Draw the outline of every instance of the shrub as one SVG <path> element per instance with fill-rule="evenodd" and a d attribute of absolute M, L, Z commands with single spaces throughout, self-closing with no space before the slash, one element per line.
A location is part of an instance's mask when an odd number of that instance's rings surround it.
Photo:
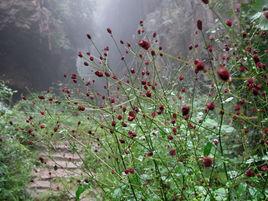
<path fill-rule="evenodd" d="M 238 10 L 235 15 L 237 20 L 221 18 L 218 14 L 220 24 L 215 24 L 215 29 L 207 33 L 203 31 L 202 20 L 197 22 L 198 33 L 203 39 L 203 43 L 198 46 L 204 49 L 205 59 L 195 58 L 189 59 L 168 55 L 159 44 L 155 34 L 146 33 L 142 20 L 136 47 L 122 41 L 118 42 L 110 28 L 107 31 L 115 45 L 127 70 L 126 74 L 122 76 L 116 74 L 109 65 L 109 47 L 96 51 L 100 54 L 96 56 L 79 53 L 79 57 L 83 60 L 86 68 L 91 67 L 96 76 L 96 80 L 103 80 L 104 89 L 102 93 L 95 91 L 94 82 L 87 82 L 87 93 L 96 103 L 77 102 L 84 105 L 79 111 L 88 115 L 85 121 L 94 122 L 98 125 L 97 131 L 91 133 L 93 143 L 98 147 L 92 150 L 92 146 L 79 141 L 85 148 L 85 167 L 93 186 L 101 190 L 103 198 L 110 200 L 233 200 L 241 199 L 250 200 L 263 200 L 267 195 L 267 102 L 267 50 L 263 49 L 267 32 L 249 20 L 245 10 Z M 175 70 L 171 77 L 166 77 L 162 70 L 163 62 L 168 59 L 178 63 L 179 69 Z M 199 85 L 204 85 L 207 94 L 199 90 Z M 72 75 L 71 78 L 76 85 L 77 77 Z M 129 57 L 136 61 L 127 63 Z M 188 76 L 184 76 L 185 69 L 189 71 Z M 93 110 L 97 111 L 94 116 L 89 113 Z M 211 6 L 214 13 L 218 11 Z M 91 36 L 89 40 L 93 42 Z"/>
<path fill-rule="evenodd" d="M 10 122 L 8 117 L 12 112 L 10 108 L 6 104 L 4 109 L 0 117 L 0 131 L 1 129 L 0 138 L 0 190 L 1 200 L 8 200 L 12 201 L 19 200 L 29 200 L 30 198 L 26 190 L 26 186 L 30 179 L 30 173 L 32 168 L 33 162 L 32 158 L 33 158 L 32 154 L 28 148 L 20 143 L 14 134 L 16 133 L 11 129 L 12 125 L 12 122 Z M 8 102 L 11 98 L 14 92 L 3 83 L 0 83 L 0 101 Z"/>
<path fill-rule="evenodd" d="M 0 176 L 1 174 L 0 181 L 0 192 L 2 200 L 8 200 L 12 201 L 19 200 L 29 200 L 30 198 L 26 190 L 26 187 L 30 180 L 30 175 L 32 168 L 33 161 L 31 152 L 23 145 L 16 140 L 12 139 L 7 139 L 6 136 L 0 135 L 1 139 L 0 146 Z"/>

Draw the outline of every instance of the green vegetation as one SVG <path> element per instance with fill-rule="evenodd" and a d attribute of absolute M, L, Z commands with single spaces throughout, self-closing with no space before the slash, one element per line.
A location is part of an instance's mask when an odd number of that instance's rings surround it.
<path fill-rule="evenodd" d="M 87 68 L 92 68 L 97 80 L 105 86 L 102 90 L 97 90 L 93 81 L 84 84 L 76 74 L 66 75 L 66 83 L 60 87 L 61 93 L 48 92 L 41 94 L 33 94 L 18 103 L 11 109 L 7 109 L 1 116 L 0 187 L 1 196 L 8 200 L 27 200 L 26 185 L 29 181 L 35 152 L 40 146 L 53 149 L 54 143 L 61 141 L 69 142 L 68 149 L 83 156 L 83 176 L 77 181 L 70 181 L 69 185 L 76 188 L 74 195 L 77 201 L 84 196 L 92 195 L 98 200 L 139 200 L 154 201 L 187 200 L 192 201 L 207 200 L 249 200 L 260 201 L 268 198 L 267 178 L 268 164 L 268 117 L 267 24 L 267 11 L 259 9 L 265 6 L 264 3 L 260 6 L 258 1 L 233 12 L 229 19 L 222 18 L 216 4 L 203 1 L 219 18 L 218 23 L 206 33 L 203 29 L 201 19 L 197 21 L 197 33 L 203 41 L 197 45 L 203 49 L 202 57 L 191 50 L 189 58 L 180 58 L 167 54 L 156 40 L 158 35 L 144 32 L 144 25 L 141 20 L 138 46 L 132 47 L 116 40 L 111 29 L 107 29 L 108 34 L 114 42 L 119 53 L 127 51 L 125 56 L 135 60 L 131 64 L 122 59 L 127 71 L 126 75 L 116 75 L 109 65 L 109 48 L 105 48 L 103 52 L 99 50 L 100 55 L 94 56 L 80 52 L 79 56 Z M 170 62 L 176 63 L 178 67 L 169 77 L 164 73 L 163 66 Z M 9 100 L 13 92 L 1 84 L 0 93 L 3 101 Z M 57 200 L 66 199 L 67 194 L 60 192 L 60 195 L 44 196 L 43 200 Z M 92 38 L 88 35 L 89 42 L 93 42 Z"/>

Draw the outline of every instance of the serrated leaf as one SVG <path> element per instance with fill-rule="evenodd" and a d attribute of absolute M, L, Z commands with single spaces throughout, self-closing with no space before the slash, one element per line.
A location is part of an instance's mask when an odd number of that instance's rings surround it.
<path fill-rule="evenodd" d="M 218 122 L 212 119 L 207 118 L 205 122 L 205 125 L 209 127 L 210 128 L 217 127 L 218 126 Z"/>
<path fill-rule="evenodd" d="M 244 195 L 247 189 L 247 184 L 245 183 L 240 183 L 238 187 L 238 188 L 237 192 L 238 196 L 242 197 L 243 193 Z"/>
<path fill-rule="evenodd" d="M 227 190 L 223 188 L 220 188 L 214 191 L 214 192 L 216 196 L 215 197 L 216 200 L 219 201 L 217 200 L 221 201 L 225 199 L 223 198 L 226 198 Z"/>
<path fill-rule="evenodd" d="M 268 155 L 266 155 L 262 157 L 262 160 L 267 161 L 268 161 Z"/>
<path fill-rule="evenodd" d="M 118 188 L 114 190 L 113 196 L 116 198 L 121 197 L 122 193 L 122 192 L 121 188 Z"/>
<path fill-rule="evenodd" d="M 228 125 L 223 125 L 222 127 L 222 131 L 224 131 L 226 133 L 233 133 L 235 130 L 236 129 Z"/>
<path fill-rule="evenodd" d="M 253 21 L 255 21 L 255 20 L 260 18 L 262 14 L 262 12 L 257 12 L 257 13 L 253 15 L 250 19 Z"/>
<path fill-rule="evenodd" d="M 265 18 L 264 20 L 264 16 L 262 16 L 258 25 L 256 26 L 262 30 L 268 30 L 268 22 Z"/>
<path fill-rule="evenodd" d="M 213 144 L 210 142 L 209 142 L 205 145 L 204 150 L 203 154 L 204 152 L 204 156 L 208 156 L 210 154 Z"/>

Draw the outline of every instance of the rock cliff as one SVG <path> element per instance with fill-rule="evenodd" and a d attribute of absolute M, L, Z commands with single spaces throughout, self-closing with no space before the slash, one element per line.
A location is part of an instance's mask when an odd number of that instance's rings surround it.
<path fill-rule="evenodd" d="M 47 0 L 9 0 L 0 2 L 0 79 L 6 81 L 12 87 L 21 91 L 25 91 L 25 87 L 37 90 L 43 90 L 62 77 L 65 71 L 75 71 L 75 60 L 77 48 L 84 44 L 82 39 L 85 35 L 81 35 L 91 29 L 90 28 L 91 19 L 90 15 L 92 7 L 86 7 L 83 0 L 76 2 L 69 0 L 65 1 Z M 86 5 L 90 5 L 88 0 Z"/>

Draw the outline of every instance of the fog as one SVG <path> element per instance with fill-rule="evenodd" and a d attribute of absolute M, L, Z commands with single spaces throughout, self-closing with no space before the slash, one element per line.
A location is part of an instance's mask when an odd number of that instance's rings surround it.
<path fill-rule="evenodd" d="M 120 69 L 120 56 L 115 49 L 110 37 L 106 31 L 107 26 L 111 28 L 114 36 L 117 41 L 122 40 L 132 43 L 136 42 L 134 35 L 137 31 L 139 20 L 144 19 L 149 12 L 155 9 L 161 0 L 66 0 L 62 1 L 54 0 L 40 0 L 36 1 L 22 0 L 14 0 L 10 1 L 0 1 L 0 74 L 0 80 L 4 81 L 13 88 L 19 90 L 18 94 L 30 91 L 42 91 L 55 84 L 64 80 L 63 75 L 78 72 L 81 77 L 88 79 L 89 71 L 81 67 L 81 61 L 77 60 L 77 55 L 79 51 L 88 51 L 95 53 L 91 43 L 86 37 L 87 32 L 91 34 L 94 41 L 101 51 L 107 45 L 111 49 L 109 57 L 110 65 L 115 69 Z"/>
<path fill-rule="evenodd" d="M 149 27 L 149 32 L 158 31 L 160 41 L 164 44 L 164 48 L 173 49 L 176 54 L 177 50 L 187 52 L 187 47 L 191 40 L 191 33 L 194 33 L 195 16 L 200 16 L 207 12 L 201 5 L 199 0 L 190 0 L 186 2 L 177 0 L 107 0 L 67 0 L 63 1 L 53 0 L 27 1 L 29 0 L 14 0 L 12 1 L 0 1 L 0 58 L 2 62 L 0 64 L 0 79 L 8 83 L 11 87 L 20 91 L 20 93 L 27 93 L 27 91 L 41 91 L 60 82 L 64 82 L 64 74 L 78 73 L 83 78 L 87 81 L 95 78 L 91 74 L 90 67 L 85 67 L 82 60 L 78 56 L 79 51 L 86 53 L 88 51 L 98 57 L 99 55 L 86 36 L 87 32 L 91 35 L 94 42 L 101 52 L 108 45 L 110 50 L 108 57 L 109 66 L 116 72 L 123 72 L 125 68 L 120 55 L 106 29 L 111 28 L 114 37 L 117 42 L 121 40 L 128 42 L 134 46 L 138 40 L 136 33 L 141 19 L 145 20 L 146 28 Z M 131 59 L 126 58 L 127 63 Z"/>
<path fill-rule="evenodd" d="M 97 44 L 99 49 L 103 49 L 104 47 L 109 46 L 110 50 L 109 59 L 109 63 L 114 70 L 122 69 L 124 66 L 121 61 L 121 56 L 118 52 L 111 38 L 108 34 L 106 30 L 108 27 L 112 29 L 113 35 L 117 41 L 122 40 L 131 44 L 136 44 L 136 38 L 135 38 L 140 20 L 146 18 L 146 12 L 157 6 L 160 2 L 159 0 L 153 1 L 149 0 L 146 2 L 142 0 L 103 0 L 99 0 L 95 2 L 95 7 L 93 17 L 93 41 Z M 86 79 L 90 79 L 90 74 L 89 69 L 84 68 L 81 59 L 78 59 L 77 65 L 80 76 Z M 90 47 L 90 50 L 96 53 L 95 48 Z"/>

